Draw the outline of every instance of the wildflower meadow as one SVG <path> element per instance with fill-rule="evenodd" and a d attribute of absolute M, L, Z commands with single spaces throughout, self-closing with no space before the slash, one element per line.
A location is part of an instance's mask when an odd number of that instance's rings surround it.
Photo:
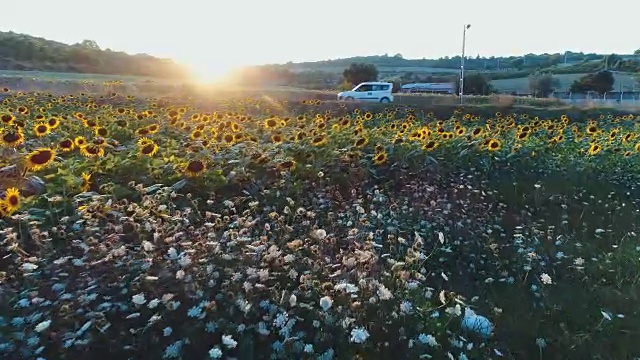
<path fill-rule="evenodd" d="M 405 106 L 372 106 L 315 100 L 290 101 L 264 96 L 212 100 L 178 92 L 150 97 L 128 95 L 106 90 L 99 94 L 0 91 L 0 359 L 13 359 L 640 359 L 640 216 L 640 116 L 593 109 L 581 116 L 532 114 L 526 108 L 480 114 L 473 106 L 454 108 L 446 117 L 429 109 Z"/>

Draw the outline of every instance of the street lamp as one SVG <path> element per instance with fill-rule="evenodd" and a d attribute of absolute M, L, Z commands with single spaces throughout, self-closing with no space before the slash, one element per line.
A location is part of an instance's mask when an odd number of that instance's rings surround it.
<path fill-rule="evenodd" d="M 459 93 L 460 99 L 460 104 L 463 104 L 463 98 L 464 92 L 463 88 L 464 84 L 464 65 L 465 55 L 466 35 L 466 31 L 470 28 L 471 24 L 465 24 L 463 30 L 462 54 L 461 59 L 461 63 L 460 84 L 460 89 Z"/>

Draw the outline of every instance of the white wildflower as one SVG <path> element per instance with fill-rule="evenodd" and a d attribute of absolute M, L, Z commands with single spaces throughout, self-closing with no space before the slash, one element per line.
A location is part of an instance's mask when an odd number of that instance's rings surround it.
<path fill-rule="evenodd" d="M 325 311 L 329 310 L 331 308 L 333 301 L 329 296 L 325 296 L 321 298 L 319 302 L 321 308 Z"/>
<path fill-rule="evenodd" d="M 219 347 L 215 347 L 209 350 L 209 355 L 211 359 L 218 359 L 222 357 L 222 352 Z"/>
<path fill-rule="evenodd" d="M 51 324 L 51 320 L 48 320 L 41 322 L 38 324 L 36 326 L 34 330 L 39 333 L 47 329 L 48 329 Z"/>
<path fill-rule="evenodd" d="M 39 266 L 31 263 L 23 263 L 21 267 L 23 271 L 28 272 L 30 272 L 36 270 L 38 267 Z"/>
<path fill-rule="evenodd" d="M 365 342 L 368 339 L 369 335 L 368 331 L 365 328 L 361 327 L 359 328 L 354 328 L 351 332 L 350 342 L 355 343 L 361 344 Z"/>
<path fill-rule="evenodd" d="M 237 341 L 234 340 L 232 336 L 233 335 L 222 335 L 222 342 L 228 349 L 235 348 L 237 345 Z"/>
<path fill-rule="evenodd" d="M 145 295 L 141 293 L 133 296 L 132 295 L 132 300 L 134 304 L 139 305 L 146 303 Z"/>
<path fill-rule="evenodd" d="M 548 285 L 553 283 L 552 280 L 552 279 L 547 273 L 543 273 L 540 277 L 541 282 L 544 284 Z"/>

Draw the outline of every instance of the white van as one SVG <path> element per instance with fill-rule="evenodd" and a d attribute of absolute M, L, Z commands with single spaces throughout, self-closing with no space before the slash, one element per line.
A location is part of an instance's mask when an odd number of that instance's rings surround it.
<path fill-rule="evenodd" d="M 350 101 L 355 100 L 388 103 L 393 102 L 393 96 L 392 94 L 393 84 L 388 82 L 363 82 L 355 87 L 351 90 L 338 93 L 337 97 L 339 101 Z"/>

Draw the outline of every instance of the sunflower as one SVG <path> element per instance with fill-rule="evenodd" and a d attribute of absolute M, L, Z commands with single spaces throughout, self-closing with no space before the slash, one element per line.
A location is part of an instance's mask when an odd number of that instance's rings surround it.
<path fill-rule="evenodd" d="M 161 127 L 157 124 L 152 124 L 148 126 L 147 129 L 150 134 L 154 134 L 158 132 L 160 128 Z"/>
<path fill-rule="evenodd" d="M 277 144 L 279 144 L 283 142 L 284 140 L 283 136 L 279 134 L 275 134 L 271 136 L 271 139 L 272 143 Z"/>
<path fill-rule="evenodd" d="M 156 154 L 158 150 L 158 146 L 153 140 L 143 141 L 142 140 L 138 142 L 139 148 L 139 155 L 141 155 L 152 156 Z"/>
<path fill-rule="evenodd" d="M 19 128 L 14 129 L 16 130 L 6 131 L 0 129 L 0 133 L 1 135 L 0 139 L 0 143 L 5 146 L 14 148 L 23 143 L 25 139 L 22 130 Z"/>
<path fill-rule="evenodd" d="M 11 114 L 4 114 L 0 116 L 0 120 L 3 124 L 8 125 L 12 125 L 15 119 L 15 117 Z"/>
<path fill-rule="evenodd" d="M 602 148 L 599 144 L 593 143 L 588 150 L 588 154 L 591 155 L 596 155 L 601 152 Z"/>
<path fill-rule="evenodd" d="M 77 147 L 81 148 L 87 145 L 87 140 L 82 136 L 78 136 L 74 139 L 74 143 Z"/>
<path fill-rule="evenodd" d="M 222 139 L 225 143 L 230 144 L 234 143 L 235 137 L 233 134 L 229 133 L 225 133 L 222 135 Z"/>
<path fill-rule="evenodd" d="M 13 187 L 6 189 L 4 200 L 3 201 L 6 206 L 6 210 L 9 214 L 14 212 L 19 208 L 20 204 L 20 192 L 17 188 Z"/>
<path fill-rule="evenodd" d="M 150 134 L 151 133 L 148 128 L 144 127 L 136 130 L 136 134 L 139 136 L 145 136 Z"/>
<path fill-rule="evenodd" d="M 80 188 L 82 192 L 88 192 L 92 184 L 91 181 L 91 174 L 85 173 L 83 172 L 81 175 L 82 181 L 81 188 Z"/>
<path fill-rule="evenodd" d="M 204 134 L 202 130 L 198 130 L 196 129 L 190 134 L 190 138 L 193 140 L 198 140 L 204 138 Z"/>
<path fill-rule="evenodd" d="M 324 135 L 318 135 L 313 138 L 311 142 L 312 142 L 312 145 L 317 146 L 323 145 L 323 144 L 327 143 L 327 137 Z"/>
<path fill-rule="evenodd" d="M 97 126 L 94 131 L 96 136 L 106 137 L 108 134 L 108 130 L 105 128 L 101 126 Z"/>
<path fill-rule="evenodd" d="M 516 139 L 519 140 L 526 140 L 529 136 L 529 132 L 527 131 L 521 131 L 516 134 Z"/>
<path fill-rule="evenodd" d="M 479 127 L 478 127 L 474 129 L 473 129 L 472 133 L 471 133 L 473 137 L 477 137 L 483 134 L 483 129 Z"/>
<path fill-rule="evenodd" d="M 422 149 L 429 151 L 432 151 L 438 147 L 438 142 L 432 140 L 427 142 L 422 146 Z"/>
<path fill-rule="evenodd" d="M 354 142 L 354 146 L 358 148 L 361 148 L 365 146 L 368 142 L 369 141 L 367 137 L 360 137 Z"/>
<path fill-rule="evenodd" d="M 64 152 L 68 152 L 74 149 L 75 145 L 72 139 L 65 139 L 61 141 L 60 141 L 58 145 L 59 148 Z"/>
<path fill-rule="evenodd" d="M 496 151 L 501 149 L 502 145 L 501 141 L 497 139 L 490 139 L 487 145 L 487 149 L 490 151 Z"/>
<path fill-rule="evenodd" d="M 26 156 L 27 166 L 28 170 L 37 171 L 46 167 L 54 161 L 56 153 L 55 150 L 48 148 L 38 148 L 30 153 Z"/>
<path fill-rule="evenodd" d="M 384 163 L 388 160 L 388 155 L 386 152 L 382 152 L 374 155 L 373 159 L 373 163 L 376 165 L 380 165 Z"/>
<path fill-rule="evenodd" d="M 34 125 L 33 130 L 33 131 L 37 137 L 41 137 L 45 136 L 50 133 L 50 128 L 46 122 L 39 122 Z"/>
<path fill-rule="evenodd" d="M 83 156 L 91 158 L 100 157 L 104 156 L 105 151 L 104 150 L 101 146 L 93 144 L 85 146 L 84 146 L 80 148 L 80 151 Z"/>
<path fill-rule="evenodd" d="M 51 117 L 47 122 L 47 124 L 51 130 L 54 130 L 58 128 L 60 124 L 60 119 L 56 117 Z"/>
<path fill-rule="evenodd" d="M 184 170 L 187 176 L 192 177 L 196 177 L 202 174 L 206 169 L 205 163 L 199 160 L 192 160 L 185 166 Z"/>
<path fill-rule="evenodd" d="M 274 118 L 269 118 L 264 121 L 264 127 L 268 129 L 273 129 L 277 127 L 278 125 L 278 121 Z"/>
<path fill-rule="evenodd" d="M 277 169 L 280 171 L 292 171 L 294 170 L 296 166 L 296 162 L 293 160 L 288 160 L 281 162 L 277 165 Z"/>
<path fill-rule="evenodd" d="M 367 111 L 364 115 L 364 119 L 367 120 L 371 120 L 373 117 L 372 113 L 368 112 Z"/>

